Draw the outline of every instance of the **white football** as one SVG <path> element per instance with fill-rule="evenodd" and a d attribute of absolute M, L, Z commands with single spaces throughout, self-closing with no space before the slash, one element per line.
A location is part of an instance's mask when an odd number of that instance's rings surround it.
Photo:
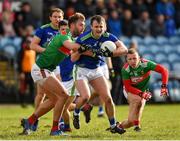
<path fill-rule="evenodd" d="M 110 41 L 106 41 L 101 44 L 101 49 L 105 51 L 107 47 L 109 50 L 109 51 L 114 52 L 112 51 L 116 50 L 116 46 L 114 42 Z"/>

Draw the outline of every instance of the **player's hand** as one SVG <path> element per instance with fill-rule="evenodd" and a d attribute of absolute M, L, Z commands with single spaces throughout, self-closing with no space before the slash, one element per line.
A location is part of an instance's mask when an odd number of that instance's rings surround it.
<path fill-rule="evenodd" d="M 169 96 L 168 91 L 167 85 L 166 84 L 162 84 L 161 87 L 161 92 L 160 96 L 167 97 L 165 96 Z"/>
<path fill-rule="evenodd" d="M 102 53 L 100 49 L 91 49 L 93 48 L 90 49 L 93 54 L 92 58 L 93 57 L 98 57 L 99 55 L 102 56 Z"/>
<path fill-rule="evenodd" d="M 150 100 L 152 96 L 151 92 L 142 92 L 138 95 L 148 101 L 149 100 Z"/>
<path fill-rule="evenodd" d="M 80 46 L 78 50 L 79 53 L 82 53 L 90 49 L 91 48 L 87 45 L 85 44 L 84 44 L 80 45 Z"/>
<path fill-rule="evenodd" d="M 105 46 L 105 50 L 103 50 L 101 49 L 102 56 L 108 57 L 112 57 L 113 56 L 113 52 L 112 52 L 106 47 Z"/>
<path fill-rule="evenodd" d="M 109 71 L 110 77 L 114 78 L 115 77 L 115 73 L 113 68 L 110 68 Z"/>

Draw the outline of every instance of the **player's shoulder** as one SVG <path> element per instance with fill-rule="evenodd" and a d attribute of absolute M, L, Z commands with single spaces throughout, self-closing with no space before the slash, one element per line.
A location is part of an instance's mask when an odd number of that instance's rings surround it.
<path fill-rule="evenodd" d="M 51 27 L 51 25 L 49 24 L 45 24 L 41 26 L 40 29 L 45 29 Z"/>
<path fill-rule="evenodd" d="M 129 72 L 130 68 L 128 67 L 130 67 L 128 63 L 125 63 L 122 69 L 128 72 Z"/>
<path fill-rule="evenodd" d="M 141 62 L 145 63 L 148 62 L 149 62 L 149 60 L 144 58 L 141 58 Z"/>
<path fill-rule="evenodd" d="M 108 32 L 104 32 L 102 36 L 105 37 L 109 37 L 111 34 L 112 36 L 112 34 Z"/>
<path fill-rule="evenodd" d="M 92 37 L 91 32 L 92 31 L 87 31 L 83 33 L 78 37 L 81 41 L 84 41 L 91 37 Z"/>
<path fill-rule="evenodd" d="M 141 65 L 142 63 L 145 67 L 149 62 L 152 62 L 150 60 L 143 58 L 141 58 Z"/>

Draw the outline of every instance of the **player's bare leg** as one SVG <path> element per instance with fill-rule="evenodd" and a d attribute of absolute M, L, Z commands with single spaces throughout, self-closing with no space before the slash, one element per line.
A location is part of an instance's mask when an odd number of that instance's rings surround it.
<path fill-rule="evenodd" d="M 105 107 L 106 113 L 108 117 L 111 128 L 111 132 L 113 133 L 117 133 L 122 134 L 126 131 L 122 128 L 117 127 L 115 116 L 115 107 L 112 99 L 111 96 L 108 86 L 107 81 L 104 77 L 99 77 L 91 81 L 90 82 L 91 86 L 93 87 L 96 92 L 98 92 L 98 93 L 104 102 L 105 103 Z"/>
<path fill-rule="evenodd" d="M 38 82 L 37 85 L 37 91 L 34 101 L 35 106 L 35 110 L 38 108 L 41 103 L 43 103 L 45 97 L 45 93 L 43 89 L 42 88 Z"/>
<path fill-rule="evenodd" d="M 108 118 L 116 117 L 115 116 L 115 110 L 114 105 L 112 99 L 110 95 L 110 93 L 107 83 L 106 79 L 103 77 L 99 77 L 99 78 L 92 80 L 90 83 L 95 90 L 100 96 L 105 103 L 105 106 L 106 112 L 108 116 Z"/>
<path fill-rule="evenodd" d="M 53 125 L 51 131 L 51 135 L 60 134 L 59 131 L 58 123 L 59 119 L 61 116 L 64 108 L 64 104 L 65 104 L 68 97 L 67 93 L 63 86 L 59 81 L 58 79 L 52 76 L 51 76 L 43 80 L 40 81 L 44 81 L 41 83 L 42 87 L 46 93 L 48 98 L 48 100 L 40 105 L 38 109 L 35 111 L 33 115 L 28 118 L 29 125 L 35 124 L 33 123 L 41 116 L 46 113 L 53 107 L 54 107 L 53 118 Z M 48 108 L 47 108 L 48 106 L 53 106 Z M 54 101 L 54 105 L 52 104 Z M 50 101 L 52 102 L 49 102 Z"/>
<path fill-rule="evenodd" d="M 90 96 L 90 91 L 88 83 L 84 80 L 78 80 L 75 82 L 77 91 L 81 94 L 80 95 L 77 99 L 76 102 L 76 107 L 73 114 L 73 124 L 76 129 L 79 129 L 80 127 L 79 119 L 80 111 L 81 107 L 89 100 Z"/>
<path fill-rule="evenodd" d="M 76 105 L 71 102 L 73 102 L 75 97 L 73 96 L 69 96 L 69 97 L 65 105 L 64 110 L 62 117 L 64 121 L 64 128 L 62 130 L 65 132 L 71 132 L 70 123 L 70 109 L 71 111 L 74 110 L 75 106 Z"/>
<path fill-rule="evenodd" d="M 128 93 L 129 110 L 128 119 L 124 121 L 119 125 L 124 128 L 129 128 L 133 126 L 139 127 L 141 117 L 143 109 L 145 104 L 145 100 L 140 97 L 136 95 L 134 95 L 130 93 Z"/>

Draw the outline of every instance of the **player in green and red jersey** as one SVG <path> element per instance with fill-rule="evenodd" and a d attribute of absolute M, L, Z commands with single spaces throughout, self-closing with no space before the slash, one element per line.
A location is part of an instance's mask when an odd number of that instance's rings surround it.
<path fill-rule="evenodd" d="M 164 67 L 161 65 L 156 63 L 139 57 L 139 56 L 138 52 L 134 49 L 129 49 L 127 55 L 127 59 L 126 57 L 127 62 L 122 69 L 122 77 L 125 89 L 125 95 L 127 98 L 129 105 L 129 112 L 128 119 L 122 122 L 119 126 L 124 128 L 128 128 L 132 126 L 135 126 L 134 130 L 137 131 L 141 131 L 140 125 L 140 121 L 145 104 L 145 102 L 151 98 L 151 94 L 149 91 L 148 85 L 149 83 L 151 70 L 161 74 L 162 78 L 161 92 L 160 96 L 168 96 L 168 90 L 167 86 L 168 82 L 168 70 Z"/>
<path fill-rule="evenodd" d="M 55 75 L 53 71 L 60 62 L 68 55 L 69 55 L 71 49 L 72 50 L 81 52 L 86 48 L 84 47 L 83 47 L 78 44 L 72 42 L 72 37 L 76 37 L 78 33 L 78 35 L 83 32 L 85 24 L 85 18 L 81 13 L 77 13 L 70 17 L 69 22 L 70 33 L 69 33 L 65 35 L 59 34 L 54 37 L 47 47 L 45 51 L 41 53 L 35 64 L 33 65 L 32 69 L 31 74 L 35 83 L 39 83 L 46 94 L 48 98 L 41 104 L 28 119 L 23 119 L 22 121 L 22 125 L 24 130 L 23 133 L 27 135 L 28 134 L 29 134 L 32 129 L 32 125 L 38 120 L 38 118 L 42 116 L 48 112 L 53 108 L 54 108 L 53 119 L 53 124 L 51 130 L 50 135 L 62 135 L 63 133 L 59 130 L 58 123 L 59 120 L 62 114 L 64 107 L 65 104 L 68 98 L 68 96 L 67 91 L 59 80 Z"/>

